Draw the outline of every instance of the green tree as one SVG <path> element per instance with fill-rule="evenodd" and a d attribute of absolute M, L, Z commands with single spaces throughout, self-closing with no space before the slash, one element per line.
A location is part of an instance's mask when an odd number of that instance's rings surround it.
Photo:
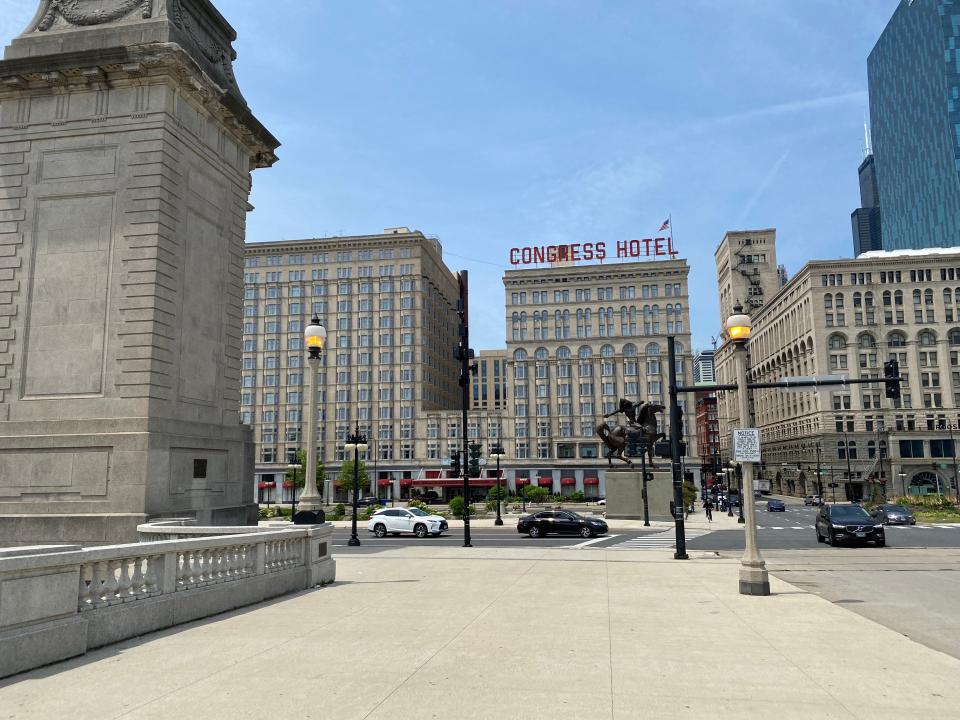
<path fill-rule="evenodd" d="M 505 501 L 507 497 L 507 491 L 506 487 L 502 486 L 498 489 L 495 485 L 488 490 L 487 499 L 494 502 L 498 499 L 502 501 Z"/>
<path fill-rule="evenodd" d="M 335 481 L 336 487 L 340 489 L 345 489 L 349 492 L 352 492 L 354 488 L 354 460 L 343 461 L 338 475 Z M 360 459 L 358 467 L 358 496 L 362 496 L 364 488 L 368 487 L 369 483 L 369 478 L 365 462 Z"/>
<path fill-rule="evenodd" d="M 451 514 L 454 518 L 462 518 L 464 513 L 464 501 L 463 497 L 458 495 L 452 498 L 449 503 L 449 506 Z M 468 513 L 472 516 L 474 513 L 474 509 L 472 505 L 469 505 Z"/>
<path fill-rule="evenodd" d="M 698 494 L 696 487 L 691 481 L 684 481 L 682 487 L 682 495 L 684 503 L 684 507 L 688 507 L 695 502 Z"/>
<path fill-rule="evenodd" d="M 306 452 L 299 449 L 296 453 L 296 464 L 300 465 L 299 469 L 286 471 L 285 480 L 295 488 L 302 489 L 305 485 Z M 322 463 L 318 459 L 317 463 L 315 476 L 318 489 L 322 492 L 325 475 L 325 469 Z"/>
<path fill-rule="evenodd" d="M 549 494 L 546 489 L 538 486 L 530 485 L 525 486 L 524 493 L 528 502 L 535 503 L 543 503 Z"/>

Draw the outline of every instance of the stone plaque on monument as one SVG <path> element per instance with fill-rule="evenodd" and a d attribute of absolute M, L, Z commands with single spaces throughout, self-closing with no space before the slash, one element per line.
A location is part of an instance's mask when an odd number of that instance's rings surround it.
<path fill-rule="evenodd" d="M 194 516 L 203 524 L 256 522 L 251 429 L 239 423 L 239 402 L 245 225 L 252 169 L 273 165 L 278 141 L 252 116 L 232 74 L 234 30 L 208 0 L 43 0 L 27 29 L 11 41 L 0 64 L 0 546 L 46 542 L 108 543 L 135 540 L 135 525 L 150 516 Z"/>

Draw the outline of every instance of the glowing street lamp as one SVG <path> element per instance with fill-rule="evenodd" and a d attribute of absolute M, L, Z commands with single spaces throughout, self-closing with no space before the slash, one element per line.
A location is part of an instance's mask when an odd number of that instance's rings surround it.
<path fill-rule="evenodd" d="M 304 333 L 305 344 L 308 351 L 308 381 L 307 385 L 308 397 L 307 443 L 305 477 L 305 485 L 300 500 L 300 510 L 317 511 L 322 510 L 322 499 L 317 488 L 316 476 L 317 460 L 317 419 L 316 378 L 327 333 L 315 313 Z"/>

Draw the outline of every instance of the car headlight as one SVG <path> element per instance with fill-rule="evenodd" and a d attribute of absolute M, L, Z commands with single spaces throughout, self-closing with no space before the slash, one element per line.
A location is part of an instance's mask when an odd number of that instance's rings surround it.
<path fill-rule="evenodd" d="M 883 525 L 881 524 L 877 524 L 872 527 L 875 529 L 883 530 Z"/>
<path fill-rule="evenodd" d="M 835 529 L 845 530 L 846 528 L 846 526 L 837 524 L 832 524 L 832 527 Z"/>

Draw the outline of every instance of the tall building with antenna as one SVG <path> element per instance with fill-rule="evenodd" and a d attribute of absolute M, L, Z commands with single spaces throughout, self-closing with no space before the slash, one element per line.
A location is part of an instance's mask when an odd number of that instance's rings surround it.
<path fill-rule="evenodd" d="M 879 193 L 875 161 L 872 148 L 869 127 L 865 121 L 864 126 L 864 158 L 858 169 L 861 204 L 851 215 L 853 238 L 854 258 L 866 252 L 882 249 L 881 215 Z"/>

